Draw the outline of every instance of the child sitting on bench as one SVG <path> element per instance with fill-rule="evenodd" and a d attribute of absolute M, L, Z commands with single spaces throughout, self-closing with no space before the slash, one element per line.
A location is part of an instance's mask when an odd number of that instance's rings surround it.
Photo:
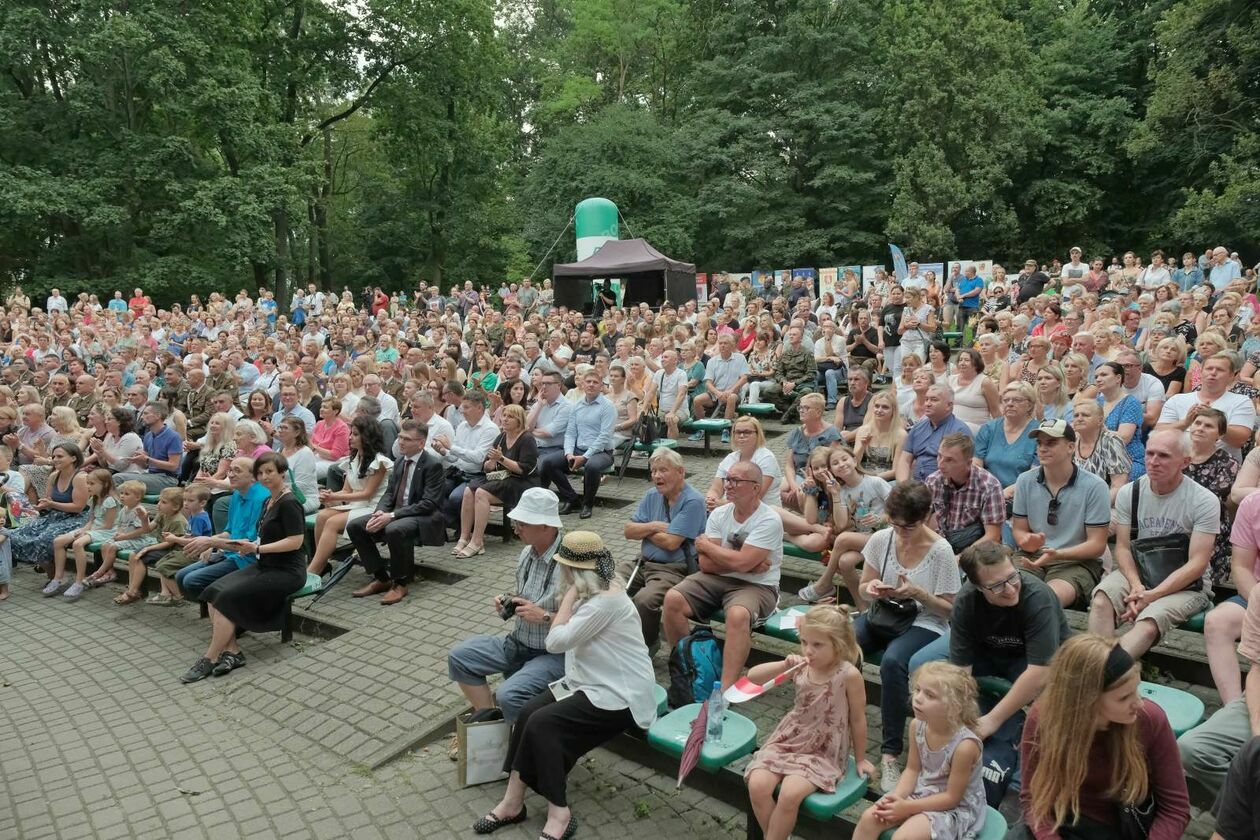
<path fill-rule="evenodd" d="M 849 613 L 837 606 L 815 606 L 802 616 L 798 625 L 802 654 L 789 656 L 784 662 L 759 664 L 748 671 L 748 679 L 758 683 L 766 682 L 794 667 L 805 664 L 793 677 L 796 690 L 795 704 L 749 763 L 745 777 L 753 810 L 766 840 L 786 840 L 793 830 L 801 802 L 816 791 L 834 792 L 838 780 L 844 776 L 848 754 L 852 748 L 859 775 L 874 776 L 874 766 L 865 756 L 866 743 L 865 686 L 860 669 L 854 664 L 860 655 Z M 775 788 L 780 788 L 776 803 Z"/>

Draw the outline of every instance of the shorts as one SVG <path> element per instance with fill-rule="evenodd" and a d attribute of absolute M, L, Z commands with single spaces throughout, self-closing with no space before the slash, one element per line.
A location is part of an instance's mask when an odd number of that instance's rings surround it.
<path fill-rule="evenodd" d="M 1046 582 L 1057 580 L 1067 581 L 1072 587 L 1077 597 L 1071 608 L 1087 607 L 1091 593 L 1099 583 L 1102 576 L 1102 565 L 1100 559 L 1082 562 L 1056 563 L 1045 567 L 1021 566 L 1022 569 Z"/>
<path fill-rule="evenodd" d="M 689 576 L 673 588 L 686 599 L 692 610 L 693 617 L 699 620 L 708 619 L 718 608 L 728 612 L 733 606 L 742 606 L 748 611 L 754 625 L 762 622 L 778 608 L 778 588 L 753 583 L 721 575 L 699 572 Z"/>
<path fill-rule="evenodd" d="M 1162 598 L 1149 605 L 1138 615 L 1137 620 L 1149 620 L 1155 623 L 1161 638 L 1193 616 L 1212 607 L 1212 599 L 1207 592 L 1186 590 Z M 1091 593 L 1101 593 L 1107 597 L 1118 617 L 1125 609 L 1124 599 L 1130 588 L 1127 580 L 1119 570 L 1112 570 Z"/>
<path fill-rule="evenodd" d="M 177 572 L 195 562 L 196 558 L 190 558 L 181 550 L 172 550 L 161 557 L 152 566 L 162 577 L 173 578 Z"/>

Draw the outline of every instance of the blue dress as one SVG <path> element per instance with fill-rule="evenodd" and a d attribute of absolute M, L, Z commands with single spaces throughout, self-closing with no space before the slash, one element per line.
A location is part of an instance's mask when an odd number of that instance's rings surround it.
<path fill-rule="evenodd" d="M 0 530 L 7 538 L 0 545 L 0 567 L 9 567 L 12 560 L 37 564 L 51 564 L 53 557 L 52 544 L 55 537 L 71 532 L 86 523 L 89 515 L 89 509 L 86 505 L 82 511 L 75 513 L 59 510 L 52 510 L 29 522 L 14 529 L 5 528 Z M 55 478 L 50 475 L 48 485 L 49 497 L 53 502 L 70 503 L 73 498 L 73 475 L 65 490 L 58 488 Z"/>
<path fill-rule="evenodd" d="M 1132 482 L 1145 474 L 1144 447 L 1141 438 L 1144 419 L 1142 406 L 1133 396 L 1125 395 L 1112 409 L 1105 418 L 1105 428 L 1117 433 L 1121 424 L 1128 423 L 1136 424 L 1136 431 L 1125 448 L 1132 461 L 1129 478 Z M 1096 398 L 1100 406 L 1104 405 L 1105 399 L 1101 395 Z"/>

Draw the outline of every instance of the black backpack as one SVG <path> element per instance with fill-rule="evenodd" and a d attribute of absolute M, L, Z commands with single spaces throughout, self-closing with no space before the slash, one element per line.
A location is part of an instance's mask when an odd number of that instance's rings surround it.
<path fill-rule="evenodd" d="M 678 642 L 670 653 L 669 664 L 670 684 L 667 693 L 667 701 L 670 708 L 675 709 L 697 702 L 705 702 L 712 690 L 713 684 L 721 679 L 722 665 L 722 645 L 709 627 L 699 627 Z"/>

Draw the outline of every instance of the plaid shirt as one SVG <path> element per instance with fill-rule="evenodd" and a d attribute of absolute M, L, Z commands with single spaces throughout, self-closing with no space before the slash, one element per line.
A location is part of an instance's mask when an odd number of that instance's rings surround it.
<path fill-rule="evenodd" d="M 963 487 L 956 486 L 938 470 L 929 476 L 924 483 L 932 493 L 932 504 L 940 530 L 947 531 L 957 530 L 979 522 L 986 525 L 1003 523 L 1006 519 L 1003 489 L 997 478 L 983 468 L 972 465 L 967 485 Z"/>
<path fill-rule="evenodd" d="M 556 539 L 542 555 L 538 555 L 531 546 L 526 546 L 519 556 L 516 574 L 516 595 L 536 604 L 544 610 L 554 613 L 558 606 L 561 594 L 559 590 L 562 575 L 554 559 L 554 554 L 560 545 L 561 537 L 558 533 Z M 517 617 L 512 636 L 525 646 L 537 650 L 545 650 L 546 638 L 551 628 L 551 623 L 531 624 Z"/>

